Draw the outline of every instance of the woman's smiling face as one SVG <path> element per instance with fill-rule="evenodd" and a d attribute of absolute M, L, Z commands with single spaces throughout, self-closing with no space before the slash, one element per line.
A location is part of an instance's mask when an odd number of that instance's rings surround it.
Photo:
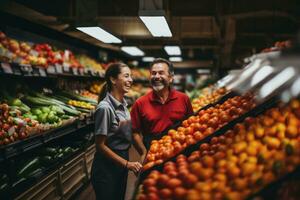
<path fill-rule="evenodd" d="M 116 85 L 115 85 L 117 90 L 125 94 L 126 93 L 128 93 L 132 85 L 133 81 L 131 75 L 131 71 L 129 67 L 121 67 L 121 72 L 118 76 L 118 77 L 115 81 Z"/>

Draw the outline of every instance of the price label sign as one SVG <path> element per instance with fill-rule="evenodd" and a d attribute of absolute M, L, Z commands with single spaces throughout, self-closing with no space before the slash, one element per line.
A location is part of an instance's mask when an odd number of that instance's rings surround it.
<path fill-rule="evenodd" d="M 33 68 L 32 75 L 35 76 L 40 76 L 39 69 L 38 67 L 33 67 L 32 70 Z"/>
<path fill-rule="evenodd" d="M 55 65 L 56 71 L 57 73 L 62 74 L 63 73 L 63 69 L 61 65 L 57 64 Z"/>
<path fill-rule="evenodd" d="M 22 73 L 19 65 L 12 65 L 13 73 L 16 75 L 22 75 Z"/>
<path fill-rule="evenodd" d="M 13 74 L 13 71 L 10 64 L 8 63 L 1 63 L 1 65 L 3 72 L 9 74 Z"/>
<path fill-rule="evenodd" d="M 63 66 L 63 71 L 68 73 L 69 71 L 70 73 L 70 67 L 68 66 Z"/>
<path fill-rule="evenodd" d="M 79 69 L 79 74 L 82 75 L 84 75 L 84 69 L 82 68 Z"/>
<path fill-rule="evenodd" d="M 49 66 L 47 69 L 47 73 L 50 74 L 55 74 L 56 73 L 55 68 L 54 66 Z"/>
<path fill-rule="evenodd" d="M 31 76 L 32 69 L 31 65 L 23 64 L 22 65 L 21 63 L 20 68 L 22 72 L 25 76 Z"/>
<path fill-rule="evenodd" d="M 74 75 L 78 75 L 78 69 L 76 68 L 72 68 L 72 71 Z"/>
<path fill-rule="evenodd" d="M 41 77 L 46 77 L 47 76 L 46 72 L 44 68 L 39 68 L 39 72 Z"/>

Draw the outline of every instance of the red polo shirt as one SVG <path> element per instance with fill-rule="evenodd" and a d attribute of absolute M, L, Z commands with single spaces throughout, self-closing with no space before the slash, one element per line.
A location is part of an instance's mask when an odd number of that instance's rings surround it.
<path fill-rule="evenodd" d="M 134 104 L 131 111 L 131 116 L 133 132 L 138 132 L 144 134 L 158 134 L 162 132 L 172 125 L 186 118 L 193 113 L 192 107 L 189 99 L 187 95 L 172 89 L 169 94 L 168 98 L 164 104 L 161 103 L 158 96 L 152 91 L 145 95 L 139 98 Z"/>

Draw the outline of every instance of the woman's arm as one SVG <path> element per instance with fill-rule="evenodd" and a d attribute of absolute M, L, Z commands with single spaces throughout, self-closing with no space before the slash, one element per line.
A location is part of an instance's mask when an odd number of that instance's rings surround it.
<path fill-rule="evenodd" d="M 134 173 L 138 173 L 140 170 L 142 166 L 141 165 L 139 162 L 129 162 L 129 161 L 124 159 L 111 150 L 105 143 L 106 139 L 106 136 L 102 135 L 96 135 L 96 147 L 99 152 L 100 152 L 105 156 L 110 159 L 117 164 L 126 168 L 134 172 Z"/>
<path fill-rule="evenodd" d="M 147 151 L 142 141 L 142 138 L 140 134 L 138 133 L 133 133 L 133 144 L 135 148 L 140 155 L 141 156 L 141 160 L 140 158 L 141 164 L 144 161 Z"/>

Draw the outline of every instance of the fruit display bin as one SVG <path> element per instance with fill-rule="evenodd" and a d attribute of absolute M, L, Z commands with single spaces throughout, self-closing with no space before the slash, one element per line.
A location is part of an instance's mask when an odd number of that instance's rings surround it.
<path fill-rule="evenodd" d="M 224 138 L 215 137 L 216 140 L 207 141 L 206 145 L 218 144 L 218 139 L 226 141 L 225 140 L 227 136 L 232 142 L 221 143 L 226 146 L 229 145 L 228 148 L 237 156 L 238 162 L 237 166 L 241 167 L 241 176 L 234 175 L 232 170 L 226 172 L 228 177 L 233 177 L 234 181 L 230 181 L 230 187 L 234 187 L 236 191 L 245 191 L 241 189 L 246 187 L 247 191 L 248 192 L 243 194 L 243 199 L 257 199 L 255 198 L 271 199 L 278 196 L 280 190 L 284 190 L 282 186 L 286 185 L 287 181 L 291 181 L 295 180 L 299 182 L 300 175 L 299 154 L 299 144 L 296 135 L 297 130 L 293 129 L 295 125 L 296 115 L 298 119 L 297 125 L 299 122 L 299 100 L 295 100 L 288 105 L 283 104 L 275 97 L 263 103 L 265 107 L 261 104 L 261 110 L 255 109 L 253 110 L 257 110 L 250 118 L 241 123 L 236 124 L 232 130 L 236 132 L 226 133 Z M 201 151 L 208 150 L 202 144 L 200 150 L 200 158 L 204 159 L 202 162 L 199 158 L 193 157 L 193 153 L 198 153 L 199 147 L 192 152 L 187 153 L 183 153 L 180 157 L 172 158 L 168 164 L 156 169 L 157 172 L 162 174 L 155 174 L 158 176 L 165 174 L 170 177 L 177 177 L 177 175 L 173 176 L 168 167 L 173 164 L 177 165 L 177 171 L 181 166 L 179 162 L 182 157 L 188 158 L 188 162 L 193 165 L 191 169 L 194 174 L 196 169 L 193 164 L 197 164 L 201 162 L 210 167 L 215 166 L 205 158 L 209 158 L 209 156 L 201 156 Z M 242 151 L 239 141 L 246 144 L 247 151 L 246 155 L 254 156 L 259 160 L 257 160 L 263 168 L 257 169 L 259 171 L 251 170 L 247 164 L 239 160 L 241 154 L 235 154 Z M 255 131 L 256 140 L 261 141 L 264 148 L 268 147 L 268 150 L 261 148 L 254 155 L 251 147 L 252 143 L 248 141 L 253 141 L 250 136 L 254 134 Z M 205 182 L 207 176 L 211 177 L 213 175 L 204 175 L 198 167 L 198 171 L 197 175 L 202 185 L 216 179 Z M 136 189 L 134 199 L 136 199 L 142 188 L 141 182 L 145 180 L 146 177 L 140 176 L 138 182 L 138 186 Z M 272 136 L 277 137 L 283 138 L 281 142 L 277 144 L 271 141 Z M 193 185 L 192 190 L 199 190 L 200 185 Z M 255 173 L 266 173 L 258 179 Z M 251 182 L 241 183 L 241 177 Z M 227 157 L 227 162 L 233 162 L 230 158 L 231 158 L 229 153 Z M 239 198 L 237 192 L 233 199 L 237 199 L 241 199 L 241 195 Z M 265 154 L 265 152 L 273 150 L 273 154 Z M 182 174 L 181 176 L 182 183 L 186 183 Z M 263 130 L 265 132 L 262 136 L 259 130 Z M 220 162 L 218 162 L 218 171 L 220 168 Z M 255 187 L 251 189 L 246 186 L 251 186 Z M 219 159 L 225 158 L 218 155 Z M 171 187 L 168 182 L 168 185 L 163 187 Z M 216 170 L 216 169 L 212 169 L 212 174 Z M 225 172 L 217 172 L 218 175 Z M 270 122 L 271 118 L 276 121 Z M 246 136 L 247 135 L 246 143 L 244 140 Z M 247 148 L 247 141 L 250 146 Z M 273 176 L 269 177 L 272 171 Z M 286 192 L 280 195 L 287 195 Z M 223 151 L 219 149 L 219 154 Z M 152 173 L 150 179 L 154 177 Z M 233 134 L 233 137 L 227 134 Z M 291 194 L 296 196 L 295 192 Z M 278 198 L 282 200 L 287 198 Z M 230 152 L 226 151 L 225 155 Z M 147 182 L 148 188 L 150 183 Z M 195 191 L 192 196 L 196 195 Z M 260 171 L 263 169 L 268 171 Z M 248 133 L 250 134 L 248 139 Z M 217 160 L 220 161 L 226 161 L 222 160 Z M 191 189 L 188 185 L 187 187 Z"/>
<path fill-rule="evenodd" d="M 194 144 L 189 146 L 170 158 L 165 160 L 161 163 L 148 168 L 149 167 L 146 167 L 147 169 L 141 172 L 141 175 L 144 176 L 143 174 L 147 174 L 147 171 L 155 169 L 158 167 L 164 165 L 162 164 L 168 161 L 177 155 L 183 153 L 188 153 L 194 151 L 200 144 L 210 140 L 212 137 L 221 135 L 231 128 L 237 123 L 241 122 L 246 118 L 251 116 L 255 116 L 266 110 L 268 108 L 273 106 L 278 102 L 277 97 L 272 97 L 274 98 L 269 99 L 264 102 L 262 102 L 247 112 L 246 112 L 240 116 L 230 121 L 219 129 L 215 131 L 211 134 L 207 136 L 203 139 L 199 141 Z M 225 97 L 220 99 L 221 100 L 212 105 L 212 107 L 223 103 L 230 98 L 238 95 L 234 92 L 229 92 Z M 146 166 L 146 157 L 142 165 Z M 181 122 L 179 126 L 178 124 L 178 128 L 181 124 Z M 166 131 L 165 136 L 167 133 Z"/>
<path fill-rule="evenodd" d="M 212 103 L 208 104 L 205 106 L 201 108 L 192 115 L 198 115 L 199 112 L 203 110 L 207 110 L 208 108 L 213 107 L 216 105 L 224 103 L 226 100 L 230 98 L 238 95 L 238 94 L 232 91 L 230 91 L 221 97 L 216 101 Z M 183 120 L 174 124 L 170 127 L 169 127 L 161 133 L 148 137 L 151 139 L 149 140 L 158 140 L 160 139 L 167 134 L 169 130 L 173 129 L 177 129 L 183 123 L 181 122 L 185 120 L 188 118 L 184 118 Z"/>
<path fill-rule="evenodd" d="M 210 135 L 199 141 L 195 144 L 189 146 L 185 149 L 174 156 L 173 157 L 166 160 L 162 163 L 158 165 L 156 165 L 144 171 L 143 171 L 139 174 L 135 190 L 133 197 L 135 200 L 139 191 L 139 187 L 140 185 L 143 181 L 149 174 L 152 170 L 162 171 L 164 164 L 169 161 L 175 161 L 177 156 L 181 154 L 188 156 L 189 155 L 193 152 L 198 149 L 201 144 L 210 142 L 210 140 L 214 137 L 223 135 L 225 132 L 231 129 L 237 124 L 243 122 L 246 118 L 251 117 L 255 117 L 263 113 L 267 110 L 269 109 L 277 106 L 279 101 L 278 97 L 273 97 L 258 105 L 256 107 L 245 113 L 239 117 L 231 121 L 221 128 Z M 233 95 L 231 93 L 230 97 Z M 225 101 L 224 99 L 223 102 Z"/>
<path fill-rule="evenodd" d="M 40 134 L 37 134 L 29 137 L 23 140 L 20 140 L 10 144 L 0 147 L 1 160 L 7 159 L 17 155 L 31 150 L 49 142 L 55 139 L 63 136 L 73 132 L 78 129 L 78 123 L 80 123 L 80 120 L 75 120 L 73 123 L 65 125 L 64 126 L 49 130 Z M 84 123 L 80 128 L 82 128 L 86 126 L 91 124 L 93 122 L 89 122 L 89 124 L 85 124 L 86 120 Z"/>

